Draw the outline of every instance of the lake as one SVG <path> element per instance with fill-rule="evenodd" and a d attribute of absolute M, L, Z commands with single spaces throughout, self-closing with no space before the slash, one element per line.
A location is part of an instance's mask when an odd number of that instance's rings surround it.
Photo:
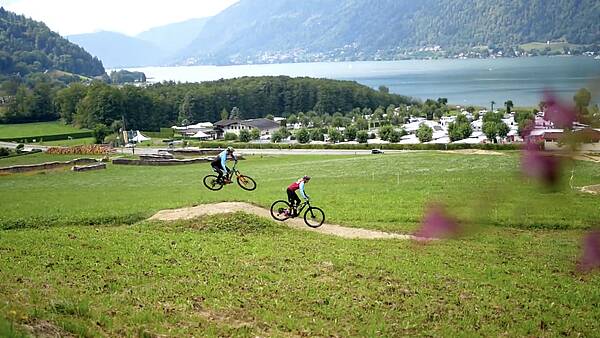
<path fill-rule="evenodd" d="M 248 76 L 286 75 L 294 77 L 301 76 L 347 80 L 353 80 L 377 89 L 381 85 L 387 86 L 391 92 L 423 99 L 445 97 L 453 104 L 488 106 L 492 100 L 500 104 L 510 99 L 517 106 L 537 106 L 544 89 L 550 89 L 570 100 L 577 89 L 585 87 L 591 90 L 595 102 L 600 102 L 600 61 L 591 57 L 546 57 L 483 59 L 463 59 L 384 61 L 274 64 L 260 65 L 218 66 L 159 67 L 128 68 L 128 70 L 143 71 L 151 82 L 170 80 L 185 82 L 197 82 Z"/>

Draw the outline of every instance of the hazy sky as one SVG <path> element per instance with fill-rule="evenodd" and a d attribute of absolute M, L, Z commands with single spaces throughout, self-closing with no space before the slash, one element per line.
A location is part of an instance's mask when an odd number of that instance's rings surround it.
<path fill-rule="evenodd" d="M 239 0 L 0 0 L 0 4 L 9 10 L 43 22 L 51 29 L 63 35 L 68 35 L 93 32 L 101 30 L 114 31 L 131 35 L 135 35 L 150 28 L 193 18 L 211 17 Z"/>

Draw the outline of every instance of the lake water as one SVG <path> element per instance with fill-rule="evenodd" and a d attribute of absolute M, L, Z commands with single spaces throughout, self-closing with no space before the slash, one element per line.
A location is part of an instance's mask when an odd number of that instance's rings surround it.
<path fill-rule="evenodd" d="M 423 99 L 445 97 L 453 104 L 467 105 L 471 104 L 488 106 L 492 100 L 500 104 L 510 99 L 518 106 L 537 106 L 544 89 L 550 89 L 570 100 L 577 89 L 585 87 L 591 90 L 595 102 L 600 102 L 600 61 L 590 57 L 533 57 L 522 58 L 447 60 L 419 60 L 319 63 L 273 64 L 265 65 L 166 67 L 129 68 L 129 70 L 143 71 L 151 82 L 169 80 L 187 82 L 197 82 L 248 76 L 286 75 L 294 77 L 301 76 L 347 80 L 353 80 L 377 89 L 381 85 L 387 86 L 391 92 Z"/>

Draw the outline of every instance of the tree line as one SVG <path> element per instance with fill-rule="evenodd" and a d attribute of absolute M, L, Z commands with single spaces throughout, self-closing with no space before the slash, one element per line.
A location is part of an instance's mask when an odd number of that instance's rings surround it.
<path fill-rule="evenodd" d="M 312 111 L 321 117 L 331 116 L 337 112 L 349 112 L 359 106 L 369 112 L 381 107 L 418 104 L 414 99 L 391 93 L 385 87 L 378 91 L 355 82 L 321 79 L 280 77 L 249 77 L 200 83 L 184 83 L 166 82 L 140 87 L 128 85 L 124 86 L 114 86 L 98 81 L 88 84 L 72 83 L 67 87 L 45 75 L 40 75 L 36 80 L 26 83 L 12 82 L 4 84 L 4 91 L 11 95 L 11 99 L 0 113 L 0 121 L 8 123 L 44 121 L 62 118 L 65 122 L 92 129 L 98 124 L 109 126 L 125 123 L 127 129 L 158 130 L 162 127 L 185 123 L 215 122 L 223 118 L 222 112 L 236 111 L 237 118 L 248 119 L 271 115 L 288 117 L 298 113 Z"/>

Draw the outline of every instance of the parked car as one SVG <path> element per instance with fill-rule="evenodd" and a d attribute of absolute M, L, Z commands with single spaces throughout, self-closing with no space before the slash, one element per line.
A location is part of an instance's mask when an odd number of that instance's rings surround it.
<path fill-rule="evenodd" d="M 382 150 L 378 149 L 372 149 L 371 152 L 371 154 L 384 154 L 384 152 Z"/>

